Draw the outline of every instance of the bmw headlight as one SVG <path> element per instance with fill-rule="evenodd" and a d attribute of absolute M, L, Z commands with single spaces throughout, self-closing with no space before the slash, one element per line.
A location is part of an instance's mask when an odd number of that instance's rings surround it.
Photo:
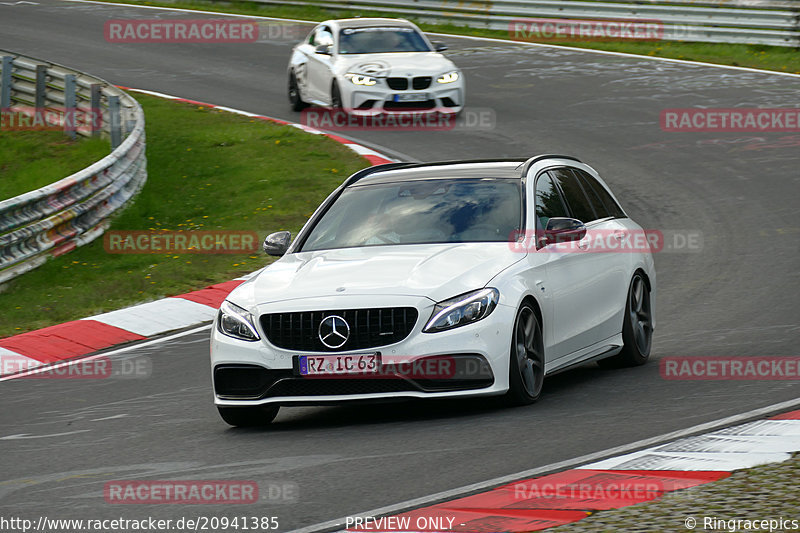
<path fill-rule="evenodd" d="M 377 79 L 371 76 L 352 73 L 347 73 L 344 77 L 352 82 L 353 84 L 361 86 L 371 86 L 377 84 Z"/>
<path fill-rule="evenodd" d="M 440 76 L 436 79 L 437 82 L 443 84 L 455 82 L 459 79 L 460 75 L 459 71 L 455 70 L 447 73 Z"/>
<path fill-rule="evenodd" d="M 462 326 L 482 319 L 489 315 L 495 308 L 499 299 L 499 291 L 494 288 L 487 288 L 474 291 L 437 303 L 434 308 L 433 314 L 423 330 L 428 333 L 438 332 Z"/>
<path fill-rule="evenodd" d="M 219 311 L 217 323 L 218 330 L 222 333 L 231 337 L 247 341 L 255 341 L 260 339 L 255 327 L 252 314 L 246 310 L 226 300 L 222 304 Z"/>

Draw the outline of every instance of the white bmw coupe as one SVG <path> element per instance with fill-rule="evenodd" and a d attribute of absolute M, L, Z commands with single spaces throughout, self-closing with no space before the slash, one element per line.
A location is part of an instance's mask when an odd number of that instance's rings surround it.
<path fill-rule="evenodd" d="M 263 243 L 266 252 L 281 258 L 235 289 L 222 305 L 211 330 L 211 357 L 215 402 L 224 421 L 237 426 L 269 424 L 281 405 L 310 404 L 389 398 L 447 398 L 503 394 L 511 404 L 528 404 L 539 398 L 545 376 L 594 359 L 608 365 L 641 365 L 648 359 L 655 319 L 656 280 L 649 239 L 642 239 L 643 229 L 627 216 L 609 189 L 592 168 L 569 156 L 544 155 L 528 159 L 431 163 L 393 163 L 367 168 L 352 175 L 324 201 L 293 240 L 287 231 L 270 234 Z"/>
<path fill-rule="evenodd" d="M 465 98 L 464 76 L 454 64 L 440 53 L 446 47 L 440 43 L 432 42 L 411 22 L 401 19 L 379 18 L 356 18 L 325 21 L 316 26 L 304 41 L 293 48 L 288 68 L 288 96 L 294 110 L 299 111 L 310 104 L 341 109 L 354 114 L 400 113 L 411 111 L 439 112 L 445 114 L 456 114 L 463 109 Z"/>

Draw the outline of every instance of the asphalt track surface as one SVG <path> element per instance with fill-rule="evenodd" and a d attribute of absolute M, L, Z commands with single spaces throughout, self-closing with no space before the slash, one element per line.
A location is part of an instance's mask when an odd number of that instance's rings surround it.
<path fill-rule="evenodd" d="M 151 359 L 153 371 L 149 380 L 19 380 L 0 383 L 0 515 L 30 518 L 117 518 L 257 515 L 279 517 L 281 532 L 586 454 L 800 396 L 800 386 L 792 381 L 675 381 L 660 378 L 658 360 L 668 356 L 796 356 L 800 338 L 798 210 L 800 134 L 666 133 L 659 128 L 659 112 L 666 107 L 796 107 L 800 96 L 800 78 L 453 37 L 446 39 L 451 57 L 466 73 L 469 109 L 490 110 L 497 121 L 493 130 L 465 128 L 447 132 L 353 132 L 352 137 L 385 146 L 421 160 L 523 156 L 549 152 L 574 154 L 595 167 L 612 186 L 629 214 L 646 228 L 695 231 L 702 235 L 701 251 L 658 253 L 658 324 L 650 364 L 633 369 L 607 371 L 590 364 L 546 380 L 543 399 L 532 407 L 507 409 L 486 401 L 286 408 L 268 430 L 230 430 L 216 415 L 211 396 L 207 331 L 134 350 L 118 357 Z M 169 17 L 183 19 L 201 15 L 47 0 L 34 5 L 0 5 L 0 47 L 70 65 L 122 85 L 153 90 L 297 121 L 285 98 L 285 67 L 292 43 L 279 38 L 251 44 L 111 44 L 104 41 L 103 24 L 108 19 Z M 249 505 L 109 505 L 103 499 L 104 482 L 123 479 L 210 479 L 255 480 L 264 489 L 271 482 L 297 484 L 297 500 Z"/>

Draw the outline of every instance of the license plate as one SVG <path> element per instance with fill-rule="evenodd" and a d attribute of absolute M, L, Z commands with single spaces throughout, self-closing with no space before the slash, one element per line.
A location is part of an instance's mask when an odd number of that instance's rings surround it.
<path fill-rule="evenodd" d="M 299 371 L 300 375 L 312 376 L 317 375 L 342 375 L 365 374 L 374 374 L 379 372 L 380 368 L 380 358 L 378 354 L 339 354 L 335 355 L 315 356 L 299 356 Z"/>
<path fill-rule="evenodd" d="M 403 93 L 394 95 L 394 102 L 419 102 L 428 100 L 427 93 Z"/>

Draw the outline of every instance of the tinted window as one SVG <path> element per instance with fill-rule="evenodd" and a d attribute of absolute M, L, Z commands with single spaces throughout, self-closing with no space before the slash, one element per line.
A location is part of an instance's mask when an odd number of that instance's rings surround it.
<path fill-rule="evenodd" d="M 537 229 L 545 229 L 550 218 L 557 217 L 567 217 L 568 213 L 565 207 L 560 193 L 547 173 L 543 173 L 538 178 L 536 182 L 536 205 L 535 209 Z"/>
<path fill-rule="evenodd" d="M 448 242 L 505 242 L 521 229 L 521 182 L 517 180 L 488 179 L 439 179 L 371 185 L 358 185 L 347 188 L 326 212 L 312 230 L 302 247 L 302 251 L 379 245 Z"/>
<path fill-rule="evenodd" d="M 598 218 L 593 210 L 592 206 L 583 189 L 577 177 L 567 169 L 557 169 L 548 171 L 548 172 L 559 185 L 564 195 L 567 204 L 571 212 L 573 217 L 585 223 L 595 220 Z"/>
<path fill-rule="evenodd" d="M 604 187 L 591 175 L 581 170 L 573 169 L 582 179 L 582 183 L 588 184 L 587 191 L 591 191 L 593 194 L 592 198 L 595 204 L 600 201 L 605 209 L 598 209 L 598 215 L 601 211 L 605 211 L 606 215 L 617 218 L 625 217 L 625 214 L 617 203 Z"/>
<path fill-rule="evenodd" d="M 339 54 L 346 54 L 384 53 L 403 52 L 426 52 L 431 50 L 421 34 L 411 27 L 383 27 L 344 28 L 340 32 Z"/>

